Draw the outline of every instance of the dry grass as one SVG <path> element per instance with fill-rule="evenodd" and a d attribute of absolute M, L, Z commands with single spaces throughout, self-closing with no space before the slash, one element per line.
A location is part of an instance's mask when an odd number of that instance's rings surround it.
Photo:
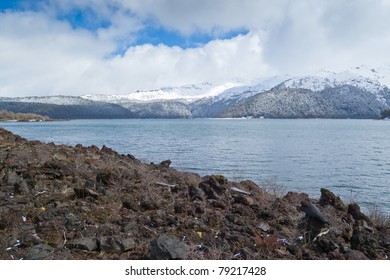
<path fill-rule="evenodd" d="M 277 197 L 282 197 L 287 194 L 286 187 L 276 182 L 276 178 L 272 180 L 267 181 L 261 185 L 264 190 L 268 193 L 272 194 Z"/>
<path fill-rule="evenodd" d="M 379 211 L 377 207 L 372 208 L 374 209 L 369 210 L 368 216 L 375 226 L 379 227 L 390 228 L 390 216 Z"/>

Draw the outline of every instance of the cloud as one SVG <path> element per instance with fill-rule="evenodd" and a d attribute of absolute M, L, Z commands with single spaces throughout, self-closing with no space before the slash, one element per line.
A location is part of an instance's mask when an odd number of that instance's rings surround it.
<path fill-rule="evenodd" d="M 56 21 L 42 13 L 23 12 L 0 15 L 0 41 L 0 63 L 4 66 L 1 71 L 3 82 L 0 88 L 0 96 L 7 96 L 44 95 L 59 94 L 77 95 L 89 93 L 126 93 L 133 90 L 208 81 L 221 82 L 238 77 L 254 77 L 268 72 L 268 66 L 263 63 L 261 54 L 262 49 L 261 35 L 257 33 L 251 33 L 224 40 L 214 40 L 203 46 L 195 48 L 168 47 L 162 44 L 155 46 L 148 44 L 128 48 L 123 55 L 110 56 L 117 46 L 102 36 L 99 30 L 96 34 L 82 29 L 73 29 L 68 23 L 61 21 Z"/>
<path fill-rule="evenodd" d="M 290 4 L 282 22 L 277 25 L 268 33 L 269 39 L 265 47 L 265 53 L 266 61 L 278 69 L 284 69 L 289 72 L 296 72 L 300 69 L 331 68 L 339 68 L 348 67 L 359 64 L 367 64 L 389 63 L 386 48 L 389 48 L 390 31 L 387 27 L 390 23 L 390 9 L 384 7 L 385 1 L 365 1 L 361 0 L 355 1 L 342 0 L 334 1 L 318 1 L 296 1 Z"/>
<path fill-rule="evenodd" d="M 274 1 L 194 0 L 114 0 L 110 1 L 98 0 L 42 0 L 27 3 L 35 3 L 18 10 L 4 10 L 0 15 L 0 96 L 11 96 L 65 94 L 76 95 L 90 93 L 126 93 L 139 89 L 173 86 L 206 81 L 221 83 L 237 78 L 252 78 L 285 73 L 300 73 L 321 68 L 340 69 L 362 64 L 376 64 L 390 63 L 388 53 L 390 46 L 390 0 L 355 1 L 343 0 L 303 0 L 299 1 L 279 0 Z M 183 41 L 204 36 L 207 40 L 201 44 L 170 46 L 164 45 L 164 38 L 153 40 L 153 44 L 137 44 L 141 34 L 149 29 L 162 30 L 183 37 Z"/>
<path fill-rule="evenodd" d="M 226 82 L 226 78 L 231 79 L 238 77 L 243 77 L 252 78 L 269 73 L 268 66 L 263 63 L 261 56 L 261 37 L 259 34 L 252 33 L 245 35 L 241 35 L 229 40 L 217 40 L 209 43 L 202 47 L 185 49 L 178 47 L 168 47 L 164 45 L 153 46 L 148 44 L 129 48 L 123 56 L 118 56 L 106 62 L 107 73 L 100 73 L 110 81 L 114 81 L 120 91 L 125 92 L 129 85 L 137 89 L 161 87 L 171 85 L 180 85 L 205 81 L 220 82 Z"/>
<path fill-rule="evenodd" d="M 286 5 L 289 1 L 287 0 L 277 0 L 273 1 L 263 0 L 243 0 L 239 1 L 231 0 L 216 0 L 212 1 L 204 0 L 162 0 L 158 1 L 148 0 L 137 1 L 129 0 L 123 0 L 121 5 L 136 14 L 146 22 L 159 25 L 169 30 L 172 30 L 189 37 L 196 33 L 212 35 L 216 37 L 220 37 L 233 31 L 241 30 L 258 31 L 267 29 L 282 19 L 284 14 Z"/>
<path fill-rule="evenodd" d="M 73 30 L 70 25 L 64 22 L 55 21 L 43 14 L 28 12 L 0 14 L 0 62 L 2 66 L 0 72 L 0 78 L 2 82 L 0 86 L 0 95 L 5 96 L 28 95 L 43 95 L 52 94 L 58 91 L 62 93 L 71 88 L 73 83 L 84 69 L 92 67 L 98 57 L 101 57 L 114 46 L 108 42 L 103 42 L 84 30 Z"/>

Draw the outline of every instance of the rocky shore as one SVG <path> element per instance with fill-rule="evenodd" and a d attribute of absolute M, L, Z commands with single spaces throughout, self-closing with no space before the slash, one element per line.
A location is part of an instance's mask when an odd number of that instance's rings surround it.
<path fill-rule="evenodd" d="M 169 160 L 156 164 L 146 164 L 129 155 L 121 155 L 107 147 L 66 146 L 29 141 L 0 128 L 0 259 L 339 259 L 387 259 L 390 255 L 390 228 L 388 220 L 373 219 L 361 212 L 357 204 L 346 204 L 334 194 L 326 189 L 319 190 L 319 199 L 310 198 L 307 194 L 291 192 L 281 196 L 269 191 L 251 181 L 231 182 L 221 175 L 216 175 L 201 177 L 196 174 L 180 172 L 171 168 Z"/>

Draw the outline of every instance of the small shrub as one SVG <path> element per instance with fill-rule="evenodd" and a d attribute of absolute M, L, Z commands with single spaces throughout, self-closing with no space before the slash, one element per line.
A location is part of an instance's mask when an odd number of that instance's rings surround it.
<path fill-rule="evenodd" d="M 389 228 L 390 226 L 390 216 L 385 214 L 381 212 L 375 207 L 373 209 L 369 211 L 368 216 L 373 223 L 376 227 L 380 227 Z"/>

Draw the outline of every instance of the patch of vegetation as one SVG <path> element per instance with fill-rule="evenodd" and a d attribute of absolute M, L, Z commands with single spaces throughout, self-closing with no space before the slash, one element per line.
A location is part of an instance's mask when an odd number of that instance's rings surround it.
<path fill-rule="evenodd" d="M 381 112 L 381 117 L 382 119 L 389 118 L 390 118 L 390 109 L 385 109 L 385 110 Z"/>
<path fill-rule="evenodd" d="M 369 211 L 368 216 L 375 226 L 380 227 L 389 228 L 390 226 L 390 216 L 383 213 L 375 207 Z"/>
<path fill-rule="evenodd" d="M 11 121 L 47 121 L 51 119 L 49 117 L 36 114 L 28 113 L 16 113 L 4 110 L 0 110 L 0 120 Z"/>

